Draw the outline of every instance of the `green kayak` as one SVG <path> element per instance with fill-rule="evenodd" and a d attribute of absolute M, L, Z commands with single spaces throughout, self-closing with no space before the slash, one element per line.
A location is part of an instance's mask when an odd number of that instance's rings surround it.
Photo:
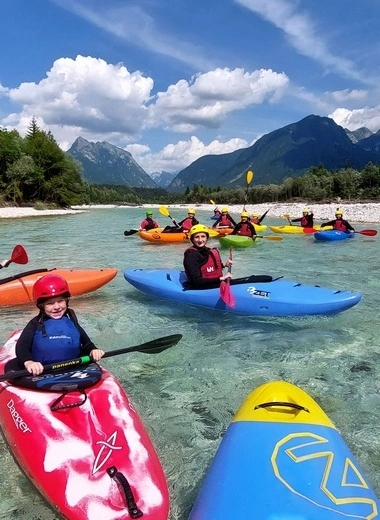
<path fill-rule="evenodd" d="M 235 235 L 225 235 L 227 236 L 220 237 L 219 240 L 220 243 L 223 248 L 227 248 L 231 246 L 235 248 L 244 248 L 251 247 L 258 244 L 260 242 L 260 238 L 253 239 L 249 237 L 245 236 Z"/>

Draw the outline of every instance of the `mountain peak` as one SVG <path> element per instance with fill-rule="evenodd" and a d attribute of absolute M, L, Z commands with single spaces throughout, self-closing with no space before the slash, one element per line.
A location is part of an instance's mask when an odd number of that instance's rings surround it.
<path fill-rule="evenodd" d="M 67 153 L 81 163 L 85 180 L 91 184 L 100 184 L 117 185 L 133 187 L 158 188 L 158 186 L 150 176 L 139 166 L 130 153 L 105 141 L 101 142 L 90 142 L 82 137 L 78 137 L 70 148 Z"/>

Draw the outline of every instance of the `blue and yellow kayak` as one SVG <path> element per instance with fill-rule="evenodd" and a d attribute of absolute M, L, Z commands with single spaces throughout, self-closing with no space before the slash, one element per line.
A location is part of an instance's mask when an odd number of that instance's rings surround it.
<path fill-rule="evenodd" d="M 316 402 L 303 390 L 287 382 L 277 381 L 262 385 L 248 396 L 234 417 L 226 432 L 204 481 L 188 520 L 229 520 L 233 519 L 282 520 L 370 520 L 379 519 L 380 502 L 371 487 L 362 469 L 332 422 Z"/>

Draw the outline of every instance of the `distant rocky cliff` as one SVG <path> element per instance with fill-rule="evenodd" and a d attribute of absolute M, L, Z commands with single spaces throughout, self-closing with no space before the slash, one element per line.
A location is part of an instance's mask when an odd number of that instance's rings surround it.
<path fill-rule="evenodd" d="M 120 148 L 105 142 L 92 143 L 81 137 L 78 137 L 70 148 L 67 153 L 76 159 L 82 166 L 84 179 L 91 184 L 122 185 L 132 187 L 157 188 L 158 186 L 154 181 L 136 162 L 130 153 Z"/>

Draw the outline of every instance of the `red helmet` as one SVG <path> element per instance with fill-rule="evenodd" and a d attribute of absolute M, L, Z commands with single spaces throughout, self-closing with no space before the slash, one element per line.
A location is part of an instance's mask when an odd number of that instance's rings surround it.
<path fill-rule="evenodd" d="M 35 283 L 33 287 L 33 298 L 36 304 L 42 303 L 43 301 L 53 297 L 62 296 L 69 298 L 71 296 L 68 284 L 66 280 L 60 276 L 56 275 L 45 275 L 38 279 Z"/>

